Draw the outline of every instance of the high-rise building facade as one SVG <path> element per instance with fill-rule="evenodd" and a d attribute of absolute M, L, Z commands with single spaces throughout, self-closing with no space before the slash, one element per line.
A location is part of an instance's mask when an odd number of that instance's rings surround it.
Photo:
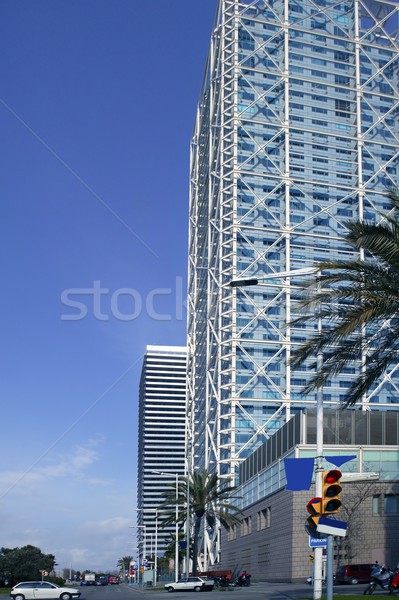
<path fill-rule="evenodd" d="M 151 346 L 146 348 L 141 377 L 139 394 L 138 443 L 137 533 L 139 558 L 154 556 L 156 549 L 161 556 L 171 542 L 170 537 L 175 531 L 174 525 L 160 528 L 161 516 L 156 521 L 156 512 L 162 500 L 162 495 L 170 484 L 174 484 L 177 476 L 184 475 L 185 463 L 185 436 L 186 390 L 186 348 L 177 346 Z"/>
<path fill-rule="evenodd" d="M 194 462 L 218 471 L 223 476 L 235 476 L 239 464 L 288 420 L 292 414 L 316 404 L 316 394 L 300 395 L 311 374 L 306 365 L 294 371 L 290 366 L 291 351 L 313 332 L 312 326 L 291 326 L 302 278 L 279 276 L 330 258 L 347 259 L 356 255 L 343 241 L 346 219 L 360 217 L 372 222 L 380 219 L 379 211 L 387 211 L 386 189 L 397 186 L 399 149 L 398 92 L 399 43 L 397 3 L 376 0 L 219 0 L 217 13 L 191 147 L 191 182 L 188 303 L 189 399 Z M 387 409 L 398 404 L 399 372 L 392 368 L 363 400 L 363 408 Z M 362 365 L 362 361 L 333 378 L 323 390 L 324 406 L 332 408 L 344 400 L 347 387 Z M 269 277 L 259 286 L 232 289 L 229 284 L 234 278 Z"/>

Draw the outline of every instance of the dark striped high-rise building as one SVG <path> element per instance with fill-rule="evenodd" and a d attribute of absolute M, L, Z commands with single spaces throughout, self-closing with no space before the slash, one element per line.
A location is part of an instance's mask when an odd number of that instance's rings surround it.
<path fill-rule="evenodd" d="M 140 557 L 153 555 L 155 551 L 155 539 L 157 534 L 157 546 L 158 554 L 163 554 L 170 536 L 175 530 L 174 526 L 156 529 L 156 510 L 159 506 L 162 494 L 170 483 L 174 484 L 177 476 L 184 475 L 185 463 L 186 360 L 186 348 L 175 346 L 155 346 L 149 345 L 146 349 L 142 371 L 139 396 L 138 475 L 137 504 L 137 535 Z"/>

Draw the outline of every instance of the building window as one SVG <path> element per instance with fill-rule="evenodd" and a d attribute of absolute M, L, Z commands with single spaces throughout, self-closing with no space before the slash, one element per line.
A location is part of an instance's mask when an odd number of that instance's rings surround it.
<path fill-rule="evenodd" d="M 380 495 L 374 495 L 372 499 L 372 514 L 375 515 L 380 515 Z"/>
<path fill-rule="evenodd" d="M 268 507 L 264 509 L 257 513 L 257 527 L 258 531 L 270 527 L 271 519 L 271 507 Z"/>
<path fill-rule="evenodd" d="M 252 517 L 250 516 L 245 518 L 244 518 L 241 523 L 241 536 L 244 537 L 242 536 L 250 535 L 252 531 Z"/>
<path fill-rule="evenodd" d="M 228 541 L 232 541 L 236 539 L 237 537 L 237 527 L 234 525 L 233 525 L 227 529 L 227 537 Z"/>
<path fill-rule="evenodd" d="M 399 512 L 399 497 L 393 494 L 386 494 L 384 497 L 384 513 L 387 514 L 398 514 Z"/>

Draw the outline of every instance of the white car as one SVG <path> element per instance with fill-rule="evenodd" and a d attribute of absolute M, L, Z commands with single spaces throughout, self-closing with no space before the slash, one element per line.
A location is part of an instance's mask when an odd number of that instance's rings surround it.
<path fill-rule="evenodd" d="M 10 598 L 14 600 L 47 600 L 51 599 L 70 600 L 73 598 L 80 598 L 81 593 L 78 589 L 70 587 L 61 587 L 53 583 L 45 581 L 32 581 L 30 582 L 20 582 L 13 587 L 10 593 Z"/>
<path fill-rule="evenodd" d="M 168 592 L 179 591 L 188 591 L 190 590 L 198 592 L 203 591 L 211 591 L 214 586 L 214 580 L 209 580 L 203 577 L 186 577 L 174 582 L 167 583 L 164 587 Z"/>

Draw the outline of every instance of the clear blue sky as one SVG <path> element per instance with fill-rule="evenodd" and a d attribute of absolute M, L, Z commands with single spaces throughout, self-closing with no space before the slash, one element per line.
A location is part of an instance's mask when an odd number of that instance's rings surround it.
<path fill-rule="evenodd" d="M 189 147 L 217 0 L 3 0 L 0 4 L 0 144 L 2 293 L 1 298 L 1 364 L 0 546 L 11 547 L 33 544 L 56 556 L 59 567 L 100 570 L 115 567 L 119 557 L 132 553 L 136 497 L 138 383 L 146 344 L 185 345 L 186 322 L 179 286 L 186 288 L 188 211 Z"/>

